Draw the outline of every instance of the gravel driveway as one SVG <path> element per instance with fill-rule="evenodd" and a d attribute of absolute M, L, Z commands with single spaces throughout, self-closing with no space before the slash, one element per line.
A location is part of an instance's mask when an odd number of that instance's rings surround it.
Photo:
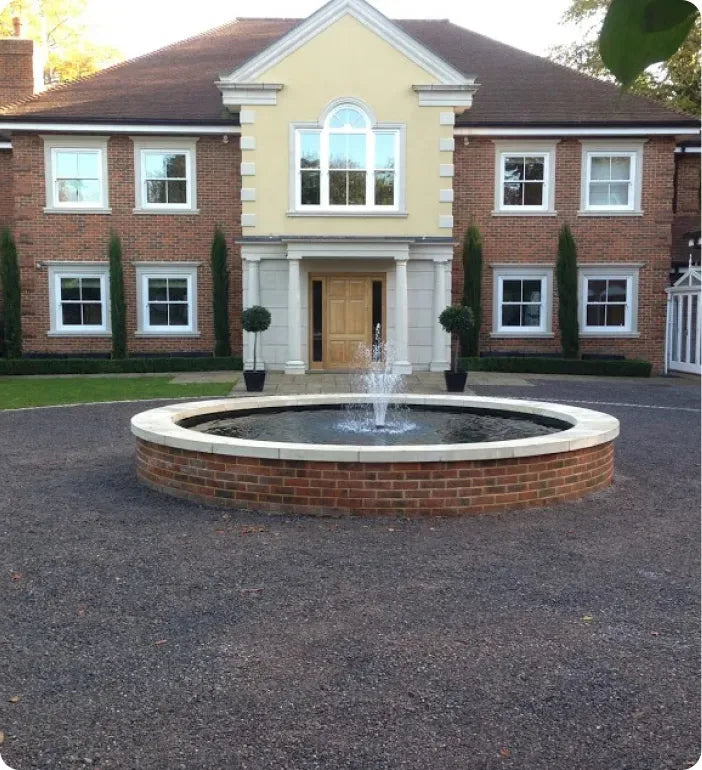
<path fill-rule="evenodd" d="M 232 514 L 175 501 L 140 487 L 135 480 L 129 417 L 147 406 L 119 404 L 0 413 L 0 597 L 0 755 L 15 770 L 80 768 L 132 770 L 338 769 L 373 770 L 656 770 L 689 768 L 699 756 L 699 603 L 699 388 L 672 380 L 668 383 L 538 381 L 530 388 L 475 388 L 480 393 L 618 405 L 592 405 L 621 419 L 614 488 L 580 503 L 507 515 L 432 521 L 301 519 Z"/>

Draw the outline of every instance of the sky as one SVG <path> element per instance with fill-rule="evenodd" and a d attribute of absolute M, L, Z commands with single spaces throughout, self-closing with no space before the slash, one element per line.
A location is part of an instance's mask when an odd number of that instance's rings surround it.
<path fill-rule="evenodd" d="M 89 8 L 86 18 L 91 35 L 96 42 L 114 45 L 127 58 L 139 55 L 230 21 L 236 17 L 305 17 L 322 5 L 325 0 L 198 0 L 194 3 L 180 0 L 89 0 Z M 537 54 L 546 55 L 551 46 L 573 40 L 578 36 L 573 28 L 558 23 L 569 4 L 568 0 L 431 0 L 372 0 L 373 5 L 390 18 L 444 18 L 500 41 Z"/>

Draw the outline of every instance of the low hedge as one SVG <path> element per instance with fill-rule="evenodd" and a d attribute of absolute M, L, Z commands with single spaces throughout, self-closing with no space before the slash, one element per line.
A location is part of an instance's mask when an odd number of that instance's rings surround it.
<path fill-rule="evenodd" d="M 97 359 L 45 358 L 0 359 L 0 375 L 47 375 L 82 374 L 153 373 L 226 370 L 242 370 L 242 359 L 236 356 L 228 357 L 180 357 L 174 356 L 158 358 Z"/>
<path fill-rule="evenodd" d="M 570 374 L 607 376 L 650 377 L 652 366 L 650 362 L 638 359 L 594 360 L 569 359 L 545 357 L 511 356 L 496 356 L 494 357 L 472 357 L 459 359 L 459 368 L 465 371 L 481 371 L 550 374 Z"/>

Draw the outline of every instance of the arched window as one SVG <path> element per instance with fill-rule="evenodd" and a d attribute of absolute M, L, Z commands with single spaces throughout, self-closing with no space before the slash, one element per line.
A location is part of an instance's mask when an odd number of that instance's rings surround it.
<path fill-rule="evenodd" d="M 320 128 L 296 128 L 296 208 L 303 210 L 348 210 L 374 208 L 396 209 L 398 200 L 397 163 L 399 148 L 399 129 L 374 127 L 368 114 L 356 104 L 346 103 L 337 106 L 329 112 Z"/>

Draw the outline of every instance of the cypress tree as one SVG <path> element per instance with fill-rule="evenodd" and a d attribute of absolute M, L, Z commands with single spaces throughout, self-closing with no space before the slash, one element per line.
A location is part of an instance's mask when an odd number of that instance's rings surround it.
<path fill-rule="evenodd" d="M 112 337 L 112 358 L 117 359 L 123 359 L 127 357 L 126 333 L 126 309 L 121 242 L 118 235 L 111 233 L 109 244 L 110 297 Z"/>
<path fill-rule="evenodd" d="M 556 268 L 557 289 L 559 300 L 559 306 L 558 317 L 563 355 L 567 358 L 579 358 L 579 335 L 577 285 L 577 248 L 569 226 L 565 223 L 559 232 L 558 251 L 558 258 Z"/>
<path fill-rule="evenodd" d="M 463 296 L 463 305 L 467 306 L 472 312 L 473 322 L 470 330 L 461 335 L 461 349 L 464 356 L 478 356 L 481 319 L 481 287 L 483 260 L 482 251 L 482 239 L 480 231 L 476 225 L 472 223 L 466 234 L 463 251 L 464 289 Z"/>
<path fill-rule="evenodd" d="M 229 324 L 229 275 L 227 263 L 227 250 L 226 239 L 221 229 L 216 227 L 211 250 L 211 262 L 213 297 L 213 314 L 215 345 L 214 355 L 218 357 L 231 355 Z"/>
<path fill-rule="evenodd" d="M 8 358 L 22 358 L 21 293 L 19 267 L 15 242 L 9 228 L 5 228 L 0 237 L 0 280 L 3 296 L 3 315 L 5 344 Z"/>

